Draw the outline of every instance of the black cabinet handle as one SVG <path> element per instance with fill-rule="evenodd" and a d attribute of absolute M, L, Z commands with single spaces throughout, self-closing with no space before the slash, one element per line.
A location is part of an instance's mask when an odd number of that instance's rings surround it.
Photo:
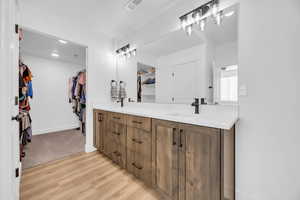
<path fill-rule="evenodd" d="M 175 147 L 176 143 L 176 139 L 175 136 L 176 128 L 173 128 L 173 133 L 172 131 L 173 136 L 172 134 L 173 140 L 173 144 Z"/>
<path fill-rule="evenodd" d="M 102 114 L 103 113 L 99 113 L 98 116 L 98 121 L 101 121 L 99 122 L 103 121 Z"/>
<path fill-rule="evenodd" d="M 118 157 L 122 155 L 122 154 L 117 151 L 112 152 L 117 156 L 118 156 Z"/>
<path fill-rule="evenodd" d="M 119 136 L 122 134 L 114 131 L 112 133 Z"/>
<path fill-rule="evenodd" d="M 142 124 L 142 122 L 133 120 L 132 123 L 138 124 Z"/>
<path fill-rule="evenodd" d="M 136 143 L 141 144 L 144 142 L 140 141 L 139 141 L 134 138 L 132 138 L 132 141 Z"/>
<path fill-rule="evenodd" d="M 112 117 L 113 119 L 120 120 L 122 118 L 118 117 Z"/>
<path fill-rule="evenodd" d="M 183 147 L 182 140 L 182 135 L 183 131 L 184 130 L 180 129 L 180 147 L 182 148 Z"/>
<path fill-rule="evenodd" d="M 136 168 L 140 170 L 144 169 L 143 168 L 142 166 L 138 166 L 134 163 L 131 164 Z"/>

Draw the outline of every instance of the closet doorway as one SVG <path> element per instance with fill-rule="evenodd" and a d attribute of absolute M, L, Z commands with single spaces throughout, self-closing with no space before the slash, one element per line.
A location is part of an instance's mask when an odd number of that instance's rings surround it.
<path fill-rule="evenodd" d="M 85 151 L 85 133 L 86 111 L 86 78 L 87 56 L 87 47 L 70 41 L 65 38 L 60 38 L 22 27 L 19 31 L 20 48 L 19 63 L 19 100 L 20 122 L 20 151 L 23 170 L 29 168 L 55 160 L 61 159 L 68 156 Z"/>

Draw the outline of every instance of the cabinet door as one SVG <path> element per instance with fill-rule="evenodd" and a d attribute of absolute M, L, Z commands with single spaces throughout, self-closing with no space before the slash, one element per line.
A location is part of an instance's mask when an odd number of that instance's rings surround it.
<path fill-rule="evenodd" d="M 106 116 L 105 112 L 100 111 L 96 110 L 95 112 L 94 110 L 94 147 L 101 151 L 105 150 L 104 149 L 104 135 L 106 131 Z"/>
<path fill-rule="evenodd" d="M 126 125 L 114 122 L 115 121 L 111 121 L 110 124 L 110 135 L 111 139 L 110 146 L 111 157 L 113 161 L 117 163 L 120 167 L 125 168 L 126 164 Z"/>
<path fill-rule="evenodd" d="M 188 126 L 181 129 L 180 128 L 179 139 L 179 200 L 220 200 L 220 190 L 221 186 L 220 180 L 221 164 L 220 141 L 220 133 L 217 129 L 193 126 Z"/>
<path fill-rule="evenodd" d="M 152 181 L 152 175 L 151 154 L 151 133 L 142 129 L 131 127 L 127 127 L 127 167 L 128 171 L 134 174 L 134 175 L 150 185 L 151 185 Z"/>
<path fill-rule="evenodd" d="M 178 200 L 178 133 L 176 128 L 174 128 L 173 124 L 165 121 L 155 120 L 153 124 L 153 136 L 155 141 L 155 145 L 153 154 L 154 162 L 154 182 L 157 189 L 169 197 L 173 200 Z"/>

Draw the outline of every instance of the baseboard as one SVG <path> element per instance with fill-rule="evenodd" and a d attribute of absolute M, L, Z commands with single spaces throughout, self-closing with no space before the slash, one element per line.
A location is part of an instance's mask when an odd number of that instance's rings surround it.
<path fill-rule="evenodd" d="M 67 125 L 56 127 L 50 128 L 39 130 L 33 130 L 33 135 L 39 135 L 48 133 L 62 131 L 72 129 L 78 128 L 79 126 L 78 124 L 75 124 L 71 125 Z"/>
<path fill-rule="evenodd" d="M 88 153 L 93 152 L 97 150 L 93 145 L 87 145 L 86 143 L 85 148 L 85 152 Z"/>

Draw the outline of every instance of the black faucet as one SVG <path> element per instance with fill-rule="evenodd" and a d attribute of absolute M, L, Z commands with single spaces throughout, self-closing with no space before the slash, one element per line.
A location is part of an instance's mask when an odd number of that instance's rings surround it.
<path fill-rule="evenodd" d="M 199 98 L 195 98 L 195 101 L 190 105 L 195 107 L 195 114 L 199 114 L 199 104 L 200 106 L 199 102 Z"/>
<path fill-rule="evenodd" d="M 119 98 L 121 99 L 116 102 L 119 103 L 120 102 L 121 103 L 121 107 L 125 106 L 124 105 L 124 98 Z"/>

